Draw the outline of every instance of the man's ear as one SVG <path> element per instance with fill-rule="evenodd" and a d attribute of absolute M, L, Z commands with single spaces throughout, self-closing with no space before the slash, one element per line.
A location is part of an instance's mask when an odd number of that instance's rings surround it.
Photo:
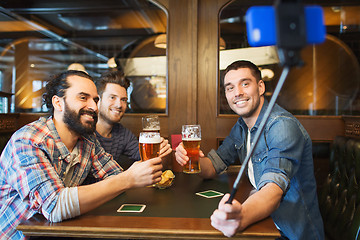
<path fill-rule="evenodd" d="M 260 96 L 264 95 L 265 91 L 265 84 L 263 80 L 259 80 L 258 85 L 259 90 L 259 94 Z"/>
<path fill-rule="evenodd" d="M 52 98 L 52 103 L 55 111 L 59 111 L 59 112 L 63 111 L 64 107 L 64 103 L 63 98 L 60 97 L 56 95 L 55 94 Z"/>

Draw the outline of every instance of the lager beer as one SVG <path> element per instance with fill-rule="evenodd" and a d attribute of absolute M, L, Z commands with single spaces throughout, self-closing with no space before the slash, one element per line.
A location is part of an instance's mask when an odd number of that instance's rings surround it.
<path fill-rule="evenodd" d="M 140 154 L 142 161 L 145 161 L 159 156 L 161 139 L 159 133 L 153 132 L 141 132 L 139 138 L 139 148 Z"/>
<path fill-rule="evenodd" d="M 143 132 L 159 132 L 160 134 L 160 123 L 159 119 L 157 115 L 149 115 L 142 118 L 142 122 Z"/>
<path fill-rule="evenodd" d="M 200 125 L 183 125 L 182 128 L 182 140 L 184 147 L 187 152 L 187 156 L 189 157 L 189 160 L 185 166 L 184 164 L 183 171 L 185 173 L 198 173 L 201 171 L 200 166 L 199 160 L 199 156 L 201 137 L 201 130 Z"/>
<path fill-rule="evenodd" d="M 199 156 L 199 152 L 201 139 L 193 139 L 185 140 L 184 138 L 183 142 L 184 148 L 185 148 L 187 152 L 187 156 L 189 157 L 189 161 L 188 162 L 183 168 L 183 172 L 188 173 L 196 173 L 200 172 Z"/>

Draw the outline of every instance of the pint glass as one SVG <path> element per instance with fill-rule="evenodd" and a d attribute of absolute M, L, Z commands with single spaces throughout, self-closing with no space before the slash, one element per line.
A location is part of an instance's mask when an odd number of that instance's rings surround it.
<path fill-rule="evenodd" d="M 141 132 L 139 138 L 139 149 L 142 162 L 159 156 L 161 139 L 160 137 L 160 133 L 156 132 Z"/>
<path fill-rule="evenodd" d="M 158 116 L 156 115 L 149 115 L 142 118 L 142 122 L 143 132 L 160 132 L 160 121 Z"/>
<path fill-rule="evenodd" d="M 183 125 L 182 128 L 182 140 L 184 147 L 187 152 L 187 156 L 189 157 L 189 161 L 188 162 L 183 168 L 183 172 L 186 173 L 198 173 L 201 171 L 200 167 L 199 158 L 199 154 L 201 138 L 201 130 L 200 125 Z"/>

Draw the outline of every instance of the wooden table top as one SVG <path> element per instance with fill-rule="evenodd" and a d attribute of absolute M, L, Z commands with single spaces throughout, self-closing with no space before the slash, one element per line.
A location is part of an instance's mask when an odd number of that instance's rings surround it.
<path fill-rule="evenodd" d="M 48 221 L 41 215 L 37 215 L 25 222 L 19 225 L 17 229 L 22 231 L 27 236 L 43 236 L 109 238 L 177 239 L 226 239 L 223 234 L 212 227 L 210 223 L 210 216 L 217 207 L 221 197 L 213 198 L 203 198 L 194 193 L 207 190 L 213 190 L 225 193 L 229 192 L 234 178 L 234 174 L 226 174 L 216 179 L 209 180 L 205 180 L 196 175 L 192 175 L 181 173 L 175 173 L 176 176 L 173 184 L 170 188 L 162 190 L 150 187 L 133 189 L 129 190 L 103 205 L 81 216 L 58 223 L 52 223 Z M 280 235 L 271 218 L 268 218 L 250 226 L 242 232 L 237 234 L 235 239 L 274 239 Z M 142 213 L 118 213 L 117 210 L 123 203 L 145 204 L 146 207 Z M 248 197 L 251 187 L 247 180 L 241 182 L 236 198 L 242 202 Z"/>

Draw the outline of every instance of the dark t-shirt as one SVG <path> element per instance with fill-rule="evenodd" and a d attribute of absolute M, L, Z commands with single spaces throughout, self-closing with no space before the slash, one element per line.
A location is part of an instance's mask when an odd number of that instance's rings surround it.
<path fill-rule="evenodd" d="M 114 160 L 118 162 L 120 166 L 126 169 L 130 163 L 130 165 L 135 161 L 141 160 L 139 152 L 139 145 L 137 137 L 128 129 L 123 126 L 119 123 L 114 125 L 110 135 L 113 135 L 109 138 L 102 137 L 97 131 L 96 135 L 100 143 L 105 150 L 105 151 L 109 153 L 113 156 Z"/>

